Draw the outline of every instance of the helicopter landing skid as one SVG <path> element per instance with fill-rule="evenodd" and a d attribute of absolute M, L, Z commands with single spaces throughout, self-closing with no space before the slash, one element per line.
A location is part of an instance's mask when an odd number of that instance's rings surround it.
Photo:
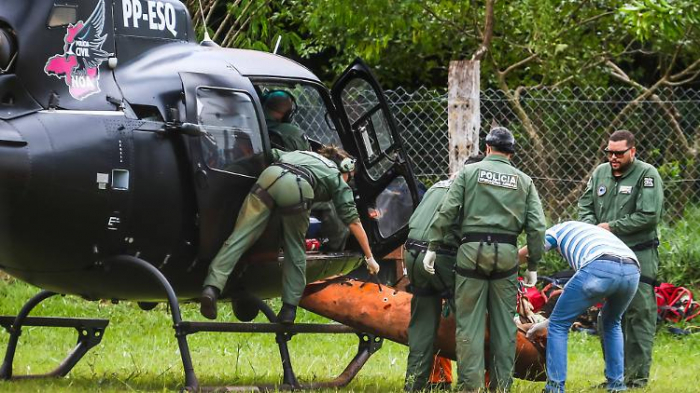
<path fill-rule="evenodd" d="M 27 317 L 31 310 L 41 302 L 57 294 L 49 291 L 42 290 L 25 304 L 17 316 L 0 316 L 0 324 L 10 333 L 10 337 L 2 366 L 0 368 L 0 379 L 8 380 L 13 379 L 29 379 L 49 377 L 62 377 L 67 375 L 89 350 L 100 343 L 109 321 L 104 319 L 60 318 L 38 317 Z M 12 376 L 13 362 L 22 326 L 55 327 L 62 327 L 75 328 L 78 333 L 77 344 L 62 362 L 52 371 L 45 374 Z"/>
<path fill-rule="evenodd" d="M 269 306 L 261 300 L 251 296 L 251 298 L 271 323 L 233 323 L 211 322 L 182 322 L 179 329 L 186 334 L 191 334 L 199 332 L 254 333 L 275 333 L 283 368 L 283 379 L 282 384 L 268 384 L 248 386 L 200 387 L 200 391 L 205 392 L 236 391 L 263 391 L 300 390 L 343 387 L 350 383 L 371 356 L 380 349 L 383 343 L 383 339 L 377 336 L 358 332 L 348 326 L 337 324 L 302 324 L 284 325 L 277 322 L 276 316 Z M 295 334 L 356 334 L 359 339 L 358 352 L 340 375 L 331 381 L 323 382 L 299 383 L 293 370 L 287 344 Z"/>
<path fill-rule="evenodd" d="M 373 353 L 380 349 L 384 340 L 377 336 L 359 332 L 347 326 L 338 324 L 302 324 L 284 325 L 277 323 L 276 316 L 269 306 L 261 300 L 251 296 L 252 301 L 271 323 L 231 323 L 182 321 L 179 302 L 173 289 L 165 276 L 154 266 L 139 258 L 124 255 L 109 259 L 97 265 L 104 267 L 119 264 L 130 265 L 144 270 L 155 278 L 166 292 L 176 337 L 185 375 L 185 384 L 181 391 L 265 391 L 313 389 L 342 387 L 347 385 L 357 374 Z M 10 336 L 3 364 L 0 368 L 0 379 L 17 379 L 51 377 L 61 377 L 67 375 L 89 350 L 101 342 L 108 320 L 98 319 L 28 317 L 30 311 L 43 301 L 58 294 L 43 289 L 25 304 L 16 317 L 0 316 L 0 324 L 10 332 Z M 283 380 L 281 384 L 273 384 L 250 386 L 200 387 L 193 366 L 186 335 L 198 332 L 267 333 L 275 333 L 280 353 L 283 371 Z M 287 343 L 296 334 L 304 333 L 347 334 L 356 334 L 359 338 L 358 352 L 341 374 L 333 380 L 326 382 L 298 383 L 292 367 Z M 73 327 L 80 332 L 76 346 L 56 369 L 47 374 L 12 376 L 12 366 L 16 349 L 22 326 Z"/>

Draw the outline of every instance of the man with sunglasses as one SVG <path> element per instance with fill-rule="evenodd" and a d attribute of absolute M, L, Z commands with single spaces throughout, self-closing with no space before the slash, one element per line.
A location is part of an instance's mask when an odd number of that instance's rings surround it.
<path fill-rule="evenodd" d="M 580 221 L 594 224 L 613 233 L 634 251 L 641 266 L 641 277 L 638 289 L 622 320 L 625 356 L 625 381 L 628 387 L 644 387 L 648 383 L 656 321 L 656 305 L 654 287 L 659 262 L 657 226 L 661 218 L 663 202 L 663 185 L 658 172 L 653 166 L 636 158 L 635 138 L 631 131 L 619 130 L 611 134 L 605 151 L 609 163 L 598 166 L 594 171 L 583 194 L 578 203 Z"/>

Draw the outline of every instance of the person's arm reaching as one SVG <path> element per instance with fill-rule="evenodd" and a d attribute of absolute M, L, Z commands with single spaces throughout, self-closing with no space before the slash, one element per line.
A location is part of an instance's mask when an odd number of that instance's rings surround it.
<path fill-rule="evenodd" d="M 371 274 L 377 274 L 380 270 L 378 263 L 374 260 L 372 252 L 370 248 L 369 241 L 365 231 L 360 221 L 356 220 L 349 224 L 348 227 L 353 236 L 356 238 L 365 256 L 365 259 L 368 269 Z"/>

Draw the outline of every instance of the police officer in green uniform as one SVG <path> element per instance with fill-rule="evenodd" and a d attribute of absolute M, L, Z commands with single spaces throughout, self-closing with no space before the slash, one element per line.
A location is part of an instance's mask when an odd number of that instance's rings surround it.
<path fill-rule="evenodd" d="M 478 390 L 484 387 L 484 344 L 487 310 L 489 315 L 490 357 L 487 362 L 490 375 L 490 389 L 507 390 L 511 387 L 515 356 L 517 328 L 513 320 L 516 310 L 518 260 L 517 235 L 525 230 L 529 252 L 525 284 L 531 286 L 537 281 L 536 269 L 544 248 L 545 219 L 539 196 L 531 178 L 511 165 L 509 159 L 514 153 L 515 141 L 511 132 L 504 127 L 496 127 L 486 136 L 487 156 L 482 162 L 465 166 L 455 179 L 429 232 L 429 249 L 424 259 L 424 266 L 427 272 L 433 271 L 438 249 L 443 246 L 446 232 L 457 219 L 460 223 L 461 239 L 455 268 L 456 340 L 458 387 L 463 390 Z"/>
<path fill-rule="evenodd" d="M 290 93 L 284 90 L 273 90 L 265 95 L 263 99 L 266 121 L 273 145 L 287 151 L 301 150 L 310 151 L 311 147 L 307 137 L 303 131 L 291 122 L 296 106 L 294 98 Z M 343 251 L 349 234 L 347 226 L 339 218 L 332 203 L 328 202 L 317 202 L 312 205 L 312 215 L 321 220 L 321 231 L 327 239 L 322 246 L 325 251 Z"/>
<path fill-rule="evenodd" d="M 202 314 L 209 319 L 215 319 L 217 315 L 216 302 L 230 275 L 241 257 L 263 233 L 273 212 L 279 213 L 282 221 L 284 250 L 282 307 L 278 315 L 279 323 L 293 323 L 306 281 L 305 273 L 306 261 L 304 237 L 309 225 L 309 212 L 312 201 L 332 201 L 340 216 L 357 240 L 364 254 L 369 272 L 375 275 L 380 267 L 372 256 L 367 236 L 360 222 L 351 190 L 347 184 L 355 166 L 354 159 L 341 149 L 331 146 L 322 148 L 318 153 L 304 151 L 284 152 L 273 149 L 274 163 L 263 171 L 243 203 L 236 222 L 234 230 L 210 265 L 200 300 Z"/>
<path fill-rule="evenodd" d="M 595 224 L 613 233 L 635 252 L 641 266 L 641 277 L 637 292 L 623 317 L 622 323 L 625 353 L 625 382 L 628 387 L 643 387 L 648 383 L 657 315 L 654 286 L 659 264 L 657 226 L 661 218 L 663 203 L 663 185 L 658 172 L 653 166 L 635 158 L 636 151 L 634 134 L 626 130 L 619 130 L 611 134 L 605 151 L 610 164 L 602 164 L 595 169 L 578 204 L 580 221 Z"/>
<path fill-rule="evenodd" d="M 301 150 L 310 152 L 311 148 L 307 137 L 303 131 L 291 122 L 296 109 L 296 105 L 294 97 L 290 93 L 285 90 L 274 90 L 267 93 L 263 98 L 263 104 L 266 122 L 271 141 L 279 148 L 289 151 Z"/>
<path fill-rule="evenodd" d="M 409 234 L 405 246 L 404 258 L 413 296 L 411 302 L 411 317 L 408 330 L 408 338 L 409 350 L 404 391 L 421 391 L 427 388 L 435 353 L 434 343 L 439 325 L 444 298 L 454 311 L 453 301 L 454 279 L 454 268 L 456 253 L 459 243 L 459 223 L 455 222 L 446 233 L 438 250 L 433 274 L 425 271 L 422 264 L 428 245 L 428 231 L 436 216 L 450 187 L 452 180 L 444 180 L 433 185 L 426 193 L 409 220 Z M 466 164 L 482 161 L 482 156 L 467 159 Z"/>

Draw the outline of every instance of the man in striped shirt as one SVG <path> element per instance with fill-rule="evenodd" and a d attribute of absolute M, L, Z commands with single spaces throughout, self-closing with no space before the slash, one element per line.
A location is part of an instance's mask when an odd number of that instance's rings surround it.
<path fill-rule="evenodd" d="M 619 391 L 626 390 L 624 379 L 624 345 L 620 319 L 636 293 L 640 275 L 639 263 L 634 252 L 612 233 L 601 228 L 587 223 L 572 221 L 568 221 L 555 225 L 547 230 L 545 236 L 545 251 L 556 249 L 576 272 L 566 285 L 548 321 L 535 324 L 528 333 L 528 337 L 549 325 L 546 360 L 547 368 L 547 381 L 545 392 L 564 393 L 567 368 L 567 343 L 569 330 L 576 318 L 591 306 L 605 299 L 605 304 L 602 310 L 602 323 L 599 329 L 603 338 L 603 346 L 605 354 L 605 373 L 608 391 Z M 527 255 L 527 247 L 523 247 L 518 254 L 522 261 Z"/>

